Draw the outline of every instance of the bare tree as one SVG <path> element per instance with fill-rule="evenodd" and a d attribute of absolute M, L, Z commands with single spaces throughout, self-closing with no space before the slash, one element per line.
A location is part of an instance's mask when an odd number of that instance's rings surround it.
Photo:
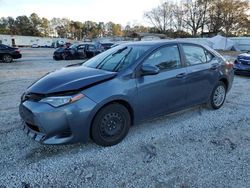
<path fill-rule="evenodd" d="M 173 25 L 174 15 L 173 9 L 174 11 L 174 4 L 170 2 L 165 2 L 163 3 L 157 7 L 152 9 L 152 10 L 145 13 L 144 16 L 149 22 L 150 23 L 161 32 L 165 32 L 168 29 L 172 29 Z"/>
<path fill-rule="evenodd" d="M 195 36 L 198 34 L 198 30 L 202 28 L 204 22 L 204 17 L 205 13 L 203 3 L 202 1 L 192 0 L 191 1 L 189 0 L 184 5 L 184 10 L 185 16 L 183 21 L 186 23 L 186 27 L 191 31 L 193 36 Z"/>
<path fill-rule="evenodd" d="M 249 17 L 246 12 L 250 10 L 250 5 L 248 0 L 216 0 L 218 1 L 213 1 L 208 10 L 208 20 L 207 25 L 210 32 L 218 33 L 220 31 L 224 31 L 226 35 L 229 35 L 233 33 L 237 34 L 246 31 L 248 26 L 249 21 Z"/>

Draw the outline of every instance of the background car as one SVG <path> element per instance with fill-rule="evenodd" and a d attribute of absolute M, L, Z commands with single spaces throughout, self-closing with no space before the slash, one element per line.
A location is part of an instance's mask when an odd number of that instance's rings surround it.
<path fill-rule="evenodd" d="M 233 64 L 229 63 L 219 54 L 210 48 L 195 44 L 172 40 L 168 42 L 164 41 L 142 42 L 138 42 L 120 45 L 104 52 L 95 57 L 91 58 L 82 65 L 72 66 L 55 71 L 48 74 L 30 86 L 21 97 L 21 103 L 19 108 L 20 115 L 24 121 L 24 130 L 34 139 L 45 144 L 61 144 L 79 142 L 86 142 L 89 138 L 93 138 L 96 143 L 103 146 L 110 146 L 119 143 L 127 134 L 131 125 L 136 124 L 144 120 L 157 117 L 161 115 L 173 112 L 196 105 L 207 104 L 214 109 L 219 109 L 223 104 L 226 98 L 226 94 L 231 88 L 234 74 L 233 69 Z"/>
<path fill-rule="evenodd" d="M 41 47 L 37 44 L 32 44 L 31 48 L 32 47 L 33 48 L 37 48 Z"/>
<path fill-rule="evenodd" d="M 106 50 L 110 49 L 113 44 L 114 46 L 114 43 L 110 42 L 102 42 L 101 45 L 103 46 L 104 50 Z"/>
<path fill-rule="evenodd" d="M 104 51 L 104 50 L 101 46 L 94 43 L 83 43 L 81 44 L 74 44 L 69 47 L 61 47 L 57 49 L 54 53 L 53 58 L 56 60 L 66 60 L 79 59 L 90 58 Z"/>
<path fill-rule="evenodd" d="M 239 54 L 237 58 L 234 63 L 234 66 L 235 74 L 250 75 L 250 52 L 247 53 Z"/>
<path fill-rule="evenodd" d="M 10 63 L 14 60 L 12 59 L 18 59 L 22 57 L 22 56 L 19 49 L 18 48 L 14 48 L 3 44 L 0 44 L 0 62 L 1 60 L 6 63 Z"/>

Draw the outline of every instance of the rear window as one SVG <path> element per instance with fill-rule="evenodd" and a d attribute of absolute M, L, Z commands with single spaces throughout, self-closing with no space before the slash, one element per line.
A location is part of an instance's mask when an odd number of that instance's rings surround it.
<path fill-rule="evenodd" d="M 89 45 L 88 48 L 88 50 L 95 50 L 96 49 L 94 45 Z"/>
<path fill-rule="evenodd" d="M 183 45 L 184 55 L 185 53 L 186 61 L 187 65 L 192 65 L 204 63 L 206 62 L 206 56 L 204 51 L 202 47 L 191 45 Z"/>
<path fill-rule="evenodd" d="M 185 53 L 186 61 L 187 65 L 192 65 L 204 63 L 210 62 L 215 56 L 212 53 L 205 49 L 199 46 L 191 45 L 183 45 L 184 55 Z"/>

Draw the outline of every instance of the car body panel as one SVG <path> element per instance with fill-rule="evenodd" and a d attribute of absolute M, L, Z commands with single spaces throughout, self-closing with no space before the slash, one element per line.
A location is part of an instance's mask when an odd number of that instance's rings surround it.
<path fill-rule="evenodd" d="M 234 63 L 234 69 L 236 74 L 249 75 L 250 75 L 250 53 L 242 53 L 244 54 L 239 54 L 237 58 Z"/>
<path fill-rule="evenodd" d="M 57 108 L 52 107 L 48 104 L 39 102 L 27 101 L 23 102 L 19 107 L 19 112 L 24 122 L 24 129 L 27 130 L 27 134 L 31 133 L 34 133 L 29 136 L 33 136 L 33 139 L 45 144 L 58 144 L 63 143 L 86 142 L 89 138 L 89 130 L 91 122 L 89 115 L 94 106 L 97 104 L 91 100 L 87 97 L 84 98 L 74 103 L 64 106 Z M 34 130 L 34 126 L 39 127 L 39 131 Z M 64 137 L 62 133 L 66 133 L 70 134 Z"/>
<path fill-rule="evenodd" d="M 186 79 L 184 78 L 178 78 L 177 75 L 185 73 L 186 75 L 186 68 L 180 68 L 175 70 L 159 72 L 159 74 L 152 76 L 146 76 L 137 78 L 136 83 L 137 83 L 138 97 L 136 105 L 136 111 L 138 111 L 139 116 L 142 120 L 144 117 L 154 117 L 161 114 L 179 109 L 181 106 L 185 105 L 187 92 Z"/>
<path fill-rule="evenodd" d="M 77 66 L 75 67 L 67 67 L 50 73 L 45 76 L 34 83 L 28 88 L 27 93 L 36 93 L 43 94 L 58 93 L 62 92 L 69 91 L 79 90 L 88 86 L 95 83 L 112 78 L 117 74 L 115 73 L 97 69 L 89 68 L 82 66 Z"/>
<path fill-rule="evenodd" d="M 141 69 L 142 65 L 146 58 L 156 50 L 166 45 L 174 44 L 180 46 L 183 42 L 173 41 L 163 41 L 161 42 L 141 42 L 121 45 L 121 47 L 129 45 L 149 45 L 150 49 L 146 51 L 143 55 L 127 68 L 117 73 L 108 71 L 85 67 L 85 65 L 65 68 L 47 75 L 36 82 L 27 89 L 24 96 L 35 93 L 45 95 L 41 97 L 53 96 L 57 94 L 66 95 L 68 91 L 75 91 L 75 93 L 82 93 L 85 97 L 76 102 L 59 107 L 53 107 L 46 103 L 40 102 L 40 98 L 24 98 L 20 105 L 20 114 L 25 123 L 24 129 L 28 131 L 30 135 L 40 135 L 34 139 L 46 144 L 60 144 L 78 142 L 86 142 L 89 138 L 92 122 L 97 112 L 106 105 L 114 102 L 118 102 L 124 105 L 128 108 L 132 118 L 133 124 L 137 124 L 143 120 L 179 110 L 189 106 L 206 103 L 208 100 L 213 88 L 221 79 L 225 79 L 228 83 L 228 90 L 231 88 L 233 79 L 233 68 L 227 67 L 226 62 L 222 57 L 212 50 L 203 46 L 199 46 L 206 49 L 212 53 L 218 58 L 210 62 L 199 65 L 187 66 L 182 50 L 180 50 L 181 64 L 182 66 L 176 69 L 160 71 L 157 75 L 142 75 Z M 65 130 L 70 130 L 70 135 L 66 136 L 62 136 Z M 33 124 L 39 127 L 39 132 L 37 132 L 35 127 L 28 125 Z M 216 68 L 212 67 L 216 62 Z"/>

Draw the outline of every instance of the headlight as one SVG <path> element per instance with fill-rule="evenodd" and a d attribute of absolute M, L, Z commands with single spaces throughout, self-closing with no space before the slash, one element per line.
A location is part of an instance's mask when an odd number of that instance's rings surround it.
<path fill-rule="evenodd" d="M 84 97 L 84 95 L 82 94 L 76 94 L 78 95 L 70 96 L 62 96 L 48 97 L 41 100 L 39 102 L 47 103 L 54 107 L 58 107 L 69 103 L 72 103 Z"/>
<path fill-rule="evenodd" d="M 241 64 L 241 61 L 244 59 L 239 59 L 241 58 L 237 59 L 237 63 Z"/>

